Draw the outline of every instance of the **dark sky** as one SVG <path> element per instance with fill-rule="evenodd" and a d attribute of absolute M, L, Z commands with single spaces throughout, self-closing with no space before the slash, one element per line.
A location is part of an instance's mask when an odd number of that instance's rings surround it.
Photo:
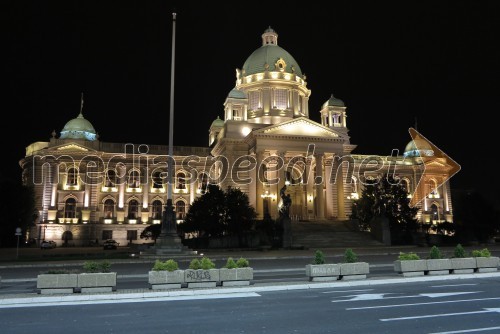
<path fill-rule="evenodd" d="M 279 33 L 278 43 L 293 55 L 307 76 L 308 87 L 312 90 L 309 106 L 311 119 L 319 121 L 319 107 L 332 93 L 346 102 L 351 142 L 358 145 L 355 152 L 389 155 L 392 148 L 403 149 L 409 139 L 408 128 L 417 116 L 420 132 L 462 165 L 462 170 L 452 181 L 452 187 L 483 190 L 494 185 L 491 195 L 498 199 L 499 184 L 495 168 L 489 160 L 498 150 L 498 126 L 492 119 L 500 107 L 498 99 L 500 54 L 498 50 L 499 8 L 494 1 L 413 1 L 383 2 L 331 1 L 329 5 L 304 5 L 297 7 L 287 2 L 233 2 L 223 5 L 217 2 L 165 1 L 17 1 L 3 1 L 1 19 L 5 26 L 2 46 L 4 94 L 2 109 L 15 121 L 2 121 L 4 129 L 16 131 L 3 146 L 8 149 L 2 165 L 2 173 L 21 173 L 17 163 L 24 153 L 24 147 L 34 141 L 47 141 L 53 129 L 59 132 L 66 122 L 78 115 L 81 91 L 85 93 L 84 116 L 91 121 L 103 141 L 160 144 L 167 144 L 170 79 L 171 13 L 174 7 L 178 13 L 175 109 L 175 145 L 206 146 L 210 122 L 223 114 L 223 102 L 235 83 L 235 68 L 241 68 L 247 57 L 261 45 L 261 33 L 270 25 Z"/>

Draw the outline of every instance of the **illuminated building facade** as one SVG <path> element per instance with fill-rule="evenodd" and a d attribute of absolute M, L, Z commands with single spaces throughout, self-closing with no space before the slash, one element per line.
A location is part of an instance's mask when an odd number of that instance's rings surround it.
<path fill-rule="evenodd" d="M 209 147 L 174 147 L 175 168 L 173 201 L 178 219 L 182 221 L 192 202 L 204 192 L 208 183 L 217 183 L 224 189 L 236 187 L 247 193 L 260 218 L 278 216 L 279 191 L 285 184 L 292 200 L 290 211 L 292 219 L 326 220 L 349 220 L 353 200 L 360 196 L 365 179 L 376 178 L 393 171 L 409 193 L 421 200 L 418 217 L 421 222 L 443 222 L 453 220 L 449 182 L 442 182 L 447 178 L 446 162 L 436 159 L 426 166 L 424 177 L 420 155 L 429 155 L 433 152 L 423 143 L 409 142 L 403 155 L 393 157 L 352 154 L 356 146 L 350 143 L 348 132 L 348 115 L 345 103 L 332 95 L 320 108 L 321 123 L 309 120 L 309 99 L 311 92 L 307 87 L 306 77 L 295 59 L 285 50 L 279 46 L 277 33 L 269 27 L 262 35 L 262 45 L 250 55 L 241 68 L 236 70 L 236 83 L 224 102 L 224 116 L 213 121 L 209 129 Z M 113 238 L 121 243 L 138 242 L 140 233 L 147 225 L 160 223 L 162 209 L 166 201 L 167 164 L 173 162 L 166 157 L 167 146 L 122 144 L 102 142 L 90 122 L 80 113 L 78 117 L 68 122 L 57 139 L 55 132 L 49 142 L 35 142 L 27 147 L 26 156 L 21 162 L 24 183 L 34 183 L 37 209 L 41 212 L 37 226 L 30 234 L 39 238 L 85 245 L 93 241 Z"/>

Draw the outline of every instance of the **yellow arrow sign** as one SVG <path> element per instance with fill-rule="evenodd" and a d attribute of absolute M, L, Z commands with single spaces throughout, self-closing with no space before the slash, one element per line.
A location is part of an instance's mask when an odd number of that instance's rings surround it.
<path fill-rule="evenodd" d="M 447 181 L 461 169 L 460 165 L 441 150 L 419 132 L 413 128 L 409 128 L 409 133 L 412 138 L 416 154 L 421 159 L 423 167 L 423 171 L 412 196 L 410 203 L 412 207 L 416 205 L 430 194 L 434 190 L 429 187 L 425 187 L 421 197 L 416 195 L 417 189 L 419 189 L 419 185 L 425 178 L 427 166 L 434 165 L 433 162 L 438 162 L 439 167 L 442 171 L 441 175 L 443 175 L 442 179 L 439 179 L 443 182 L 437 184 L 437 188 Z"/>

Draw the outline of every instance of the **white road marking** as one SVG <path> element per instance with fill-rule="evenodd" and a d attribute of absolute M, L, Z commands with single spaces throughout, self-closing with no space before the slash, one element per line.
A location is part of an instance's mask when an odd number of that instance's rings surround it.
<path fill-rule="evenodd" d="M 386 305 L 372 306 L 362 307 L 346 308 L 346 310 L 359 310 L 368 309 L 387 308 L 398 307 L 413 306 L 426 305 L 439 304 L 452 303 L 469 302 L 474 301 L 495 300 L 500 300 L 500 297 L 492 297 L 490 298 L 466 299 L 462 300 L 438 301 L 434 302 L 414 303 L 404 304 Z"/>
<path fill-rule="evenodd" d="M 479 284 L 475 283 L 465 283 L 463 284 L 456 284 L 444 285 L 440 285 L 432 286 L 430 287 L 437 288 L 444 287 L 448 287 L 465 286 L 474 286 Z"/>
<path fill-rule="evenodd" d="M 133 303 L 167 301 L 165 302 L 176 301 L 192 300 L 215 299 L 240 298 L 253 297 L 258 297 L 262 296 L 254 292 L 250 292 L 248 293 L 230 293 L 224 294 L 202 295 L 178 296 L 169 296 L 153 298 L 135 298 L 123 299 L 89 300 L 56 301 L 42 302 L 37 303 L 32 300 L 30 302 L 6 305 L 0 304 L 0 309 L 5 308 L 20 308 L 25 307 L 56 306 L 82 305 L 99 304 Z"/>
<path fill-rule="evenodd" d="M 463 330 L 452 331 L 442 332 L 438 332 L 428 333 L 431 334 L 454 334 L 463 333 L 478 332 L 487 331 L 496 330 L 500 329 L 500 327 L 486 327 L 484 328 L 478 328 Z"/>
<path fill-rule="evenodd" d="M 499 313 L 500 312 L 500 308 L 486 308 L 481 311 L 460 312 L 454 313 L 437 314 L 423 315 L 407 317 L 390 318 L 382 319 L 378 319 L 381 321 L 390 321 L 409 320 L 427 318 L 445 317 L 449 316 L 466 315 L 473 314 L 490 313 L 495 312 Z"/>
<path fill-rule="evenodd" d="M 357 290 L 349 290 L 335 291 L 331 291 L 321 292 L 326 294 L 329 293 L 335 293 L 352 292 L 358 292 L 371 291 L 375 289 L 361 289 Z"/>
<path fill-rule="evenodd" d="M 365 294 L 342 296 L 337 297 L 339 298 L 343 298 L 352 297 L 348 299 L 337 300 L 333 300 L 334 303 L 350 301 L 376 300 L 387 299 L 397 299 L 418 298 L 422 297 L 437 298 L 450 296 L 459 295 L 477 293 L 483 292 L 481 291 L 477 291 L 473 292 L 460 292 L 438 293 L 426 293 L 417 295 L 407 296 L 401 296 L 383 297 L 390 293 L 372 294 Z"/>

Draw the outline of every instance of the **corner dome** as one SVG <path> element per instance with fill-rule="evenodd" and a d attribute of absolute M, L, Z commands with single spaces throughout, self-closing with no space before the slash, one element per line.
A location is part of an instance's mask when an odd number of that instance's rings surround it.
<path fill-rule="evenodd" d="M 82 113 L 80 113 L 77 118 L 75 118 L 66 123 L 66 124 L 61 132 L 60 139 L 83 139 L 91 141 L 97 140 L 97 134 L 93 126 L 88 120 L 83 117 Z"/>
<path fill-rule="evenodd" d="M 414 139 L 416 140 L 412 140 L 406 145 L 404 153 L 404 157 L 429 157 L 434 155 L 434 152 L 432 148 L 429 144 L 429 143 L 422 139 L 418 138 Z"/>
<path fill-rule="evenodd" d="M 217 127 L 223 127 L 224 125 L 224 121 L 218 116 L 217 115 L 217 119 L 214 120 L 211 125 L 210 128 Z"/>
<path fill-rule="evenodd" d="M 247 98 L 244 92 L 235 88 L 234 88 L 229 92 L 228 97 L 229 98 L 241 99 L 245 99 Z"/>
<path fill-rule="evenodd" d="M 334 94 L 332 94 L 329 100 L 324 103 L 323 106 L 323 107 L 332 106 L 341 107 L 345 107 L 345 103 L 340 99 L 337 98 L 332 95 Z"/>
<path fill-rule="evenodd" d="M 303 76 L 300 67 L 294 58 L 284 49 L 277 45 L 277 34 L 273 29 L 269 27 L 262 36 L 263 40 L 263 45 L 252 53 L 247 59 L 242 68 L 244 76 L 260 73 L 267 71 L 283 71 L 283 72 L 295 74 L 301 77 Z"/>

